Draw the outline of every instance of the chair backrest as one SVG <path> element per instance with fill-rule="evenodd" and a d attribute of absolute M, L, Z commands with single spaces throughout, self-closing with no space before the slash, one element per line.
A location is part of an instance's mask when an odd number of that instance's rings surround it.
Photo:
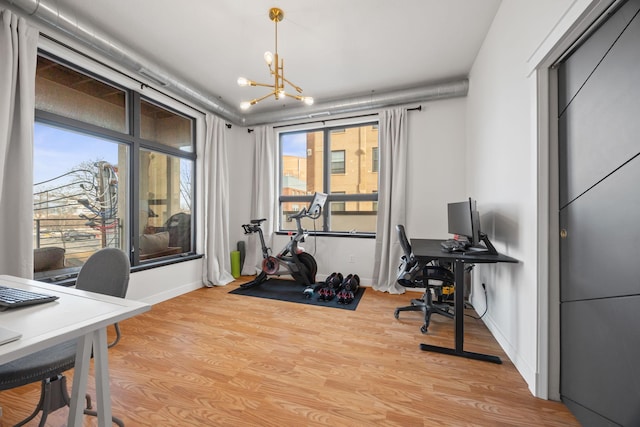
<path fill-rule="evenodd" d="M 396 227 L 398 235 L 399 241 L 404 253 L 401 258 L 401 263 L 399 267 L 397 279 L 398 283 L 405 287 L 422 287 L 421 277 L 422 273 L 422 267 L 415 257 L 413 253 L 403 225 L 399 224 Z"/>
<path fill-rule="evenodd" d="M 414 257 L 410 243 L 406 235 L 405 229 L 402 224 L 398 224 L 396 227 L 400 244 L 402 248 L 407 261 L 412 261 Z"/>
<path fill-rule="evenodd" d="M 76 282 L 76 288 L 79 289 L 122 298 L 126 296 L 129 282 L 130 268 L 130 263 L 128 258 L 122 250 L 115 248 L 104 248 L 92 254 L 82 267 L 78 275 Z"/>

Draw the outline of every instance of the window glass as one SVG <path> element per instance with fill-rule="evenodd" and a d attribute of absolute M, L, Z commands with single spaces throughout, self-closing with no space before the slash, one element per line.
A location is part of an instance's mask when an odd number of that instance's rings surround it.
<path fill-rule="evenodd" d="M 192 119 L 190 119 L 143 99 L 141 102 L 141 111 L 140 134 L 143 139 L 153 141 L 189 152 L 193 151 Z"/>
<path fill-rule="evenodd" d="M 116 247 L 124 250 L 126 246 L 127 226 L 128 174 L 127 161 L 129 154 L 129 146 L 117 142 L 46 124 L 36 122 L 34 129 L 34 243 L 35 253 L 34 257 L 36 274 L 46 270 L 43 248 L 59 247 L 64 249 L 63 265 L 56 264 L 54 270 L 79 268 L 91 254 L 104 247 Z"/>
<path fill-rule="evenodd" d="M 112 85 L 103 82 L 95 78 L 77 71 L 43 56 L 38 56 L 37 62 L 35 107 L 39 110 L 55 113 L 59 115 L 120 132 L 128 132 L 126 104 L 127 97 L 125 91 Z"/>
<path fill-rule="evenodd" d="M 302 132 L 280 133 L 281 159 L 280 230 L 289 231 L 295 229 L 295 222 L 288 219 L 288 215 L 298 211 L 294 207 L 308 206 L 315 191 L 325 192 L 329 194 L 320 224 L 315 224 L 309 219 L 303 219 L 304 226 L 310 230 L 317 226 L 320 231 L 346 233 L 374 233 L 376 228 L 378 176 L 378 134 L 377 124 L 329 128 Z M 324 158 L 323 153 L 330 153 L 328 159 Z"/>
<path fill-rule="evenodd" d="M 345 174 L 345 150 L 331 150 L 331 174 Z"/>
<path fill-rule="evenodd" d="M 372 147 L 372 153 L 371 158 L 372 162 L 371 169 L 372 172 L 378 172 L 379 165 L 378 154 L 378 147 Z"/>
<path fill-rule="evenodd" d="M 192 223 L 194 197 L 193 188 L 196 161 L 194 137 L 196 120 L 143 97 L 134 91 L 121 89 L 81 69 L 62 64 L 45 54 L 38 57 L 36 95 L 34 161 L 34 268 L 37 278 L 43 280 L 58 276 L 71 277 L 92 253 L 103 247 L 116 247 L 131 255 L 133 266 L 152 259 L 160 266 L 159 258 L 172 257 L 195 253 Z M 129 193 L 132 184 L 136 186 L 134 200 Z M 71 275 L 58 273 L 61 269 L 70 270 Z"/>
<path fill-rule="evenodd" d="M 281 174 L 280 178 L 281 188 L 281 194 L 287 196 L 300 196 L 313 195 L 316 191 L 323 192 L 323 180 L 322 173 L 315 172 L 322 169 L 323 161 L 323 132 L 298 132 L 296 133 L 282 134 L 280 148 L 281 156 Z M 289 215 L 298 212 L 306 203 L 292 201 L 282 204 L 282 214 Z"/>
<path fill-rule="evenodd" d="M 349 232 L 375 232 L 377 208 L 374 204 L 377 199 L 378 177 L 377 167 L 373 169 L 373 148 L 377 153 L 378 141 L 378 131 L 377 126 L 368 125 L 364 126 L 357 126 L 330 132 L 330 147 L 333 152 L 342 152 L 344 161 L 342 173 L 332 173 L 330 177 L 331 194 L 369 194 L 376 193 L 376 198 L 370 200 L 352 199 L 332 202 L 332 211 L 330 227 L 332 231 Z"/>
<path fill-rule="evenodd" d="M 193 165 L 192 161 L 148 150 L 140 150 L 140 204 L 140 233 L 139 254 L 142 261 L 155 258 L 192 252 L 191 216 L 193 199 L 192 188 Z"/>
<path fill-rule="evenodd" d="M 345 202 L 343 201 L 339 201 L 337 202 L 332 202 L 328 205 L 330 205 L 331 212 L 345 211 Z M 334 191 L 331 193 L 336 194 L 345 194 L 344 192 L 340 192 Z"/>

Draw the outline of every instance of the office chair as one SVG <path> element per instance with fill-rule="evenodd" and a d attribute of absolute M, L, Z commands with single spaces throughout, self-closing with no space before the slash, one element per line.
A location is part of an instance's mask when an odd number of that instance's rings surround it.
<path fill-rule="evenodd" d="M 37 416 L 38 412 L 43 411 L 39 425 L 43 427 L 49 414 L 54 411 L 70 404 L 70 399 L 66 383 L 66 378 L 62 373 L 74 367 L 77 343 L 77 339 L 69 341 L 24 357 L 0 366 L 0 390 L 7 390 L 35 382 L 41 381 L 41 390 L 40 399 L 33 413 L 14 427 L 21 427 Z M 128 288 L 130 268 L 129 260 L 122 250 L 114 248 L 103 248 L 95 253 L 85 262 L 78 275 L 76 282 L 76 288 L 97 293 L 124 298 Z M 97 413 L 92 408 L 90 395 L 86 395 L 87 406 L 83 413 L 96 417 Z M 109 344 L 109 348 L 116 344 L 121 338 L 120 327 L 115 323 L 116 337 L 114 341 Z M 121 427 L 125 424 L 119 419 L 113 416 L 112 421 Z"/>
<path fill-rule="evenodd" d="M 399 319 L 399 313 L 403 311 L 420 311 L 424 313 L 424 323 L 421 329 L 421 333 L 427 333 L 432 312 L 450 318 L 454 318 L 453 308 L 443 298 L 442 286 L 453 286 L 455 281 L 453 272 L 443 266 L 438 265 L 436 259 L 428 261 L 420 261 L 414 255 L 406 235 L 404 226 L 399 224 L 396 228 L 400 244 L 404 252 L 402 256 L 397 279 L 398 283 L 405 287 L 426 288 L 422 298 L 411 300 L 411 305 L 396 308 L 394 314 L 395 318 Z M 436 297 L 434 302 L 434 293 Z"/>

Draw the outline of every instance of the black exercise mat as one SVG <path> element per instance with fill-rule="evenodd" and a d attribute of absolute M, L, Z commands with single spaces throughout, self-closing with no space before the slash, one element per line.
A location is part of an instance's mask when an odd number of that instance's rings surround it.
<path fill-rule="evenodd" d="M 238 287 L 228 293 L 291 302 L 351 310 L 355 310 L 365 291 L 365 287 L 359 287 L 356 293 L 353 301 L 349 304 L 338 304 L 336 296 L 330 301 L 322 301 L 318 300 L 318 295 L 314 294 L 311 298 L 307 298 L 303 293 L 305 286 L 293 281 L 274 278 L 270 278 L 259 285 L 247 288 Z"/>

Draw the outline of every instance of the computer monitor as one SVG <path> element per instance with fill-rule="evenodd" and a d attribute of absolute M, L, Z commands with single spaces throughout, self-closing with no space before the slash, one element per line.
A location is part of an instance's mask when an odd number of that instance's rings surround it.
<path fill-rule="evenodd" d="M 457 235 L 466 237 L 471 245 L 474 239 L 473 215 L 472 214 L 475 208 L 475 204 L 470 197 L 469 200 L 463 202 L 449 203 L 447 208 L 448 210 L 448 230 L 449 234 Z"/>
<path fill-rule="evenodd" d="M 308 209 L 307 208 L 307 213 L 310 217 L 315 218 L 319 217 L 325 204 L 327 198 L 327 194 L 325 193 L 316 192 Z"/>
<path fill-rule="evenodd" d="M 486 234 L 482 232 L 480 224 L 480 216 L 477 207 L 476 201 L 469 197 L 468 201 L 453 203 L 448 203 L 448 233 L 466 237 L 469 242 L 469 251 L 486 251 L 491 254 L 497 254 L 497 252 Z"/>

